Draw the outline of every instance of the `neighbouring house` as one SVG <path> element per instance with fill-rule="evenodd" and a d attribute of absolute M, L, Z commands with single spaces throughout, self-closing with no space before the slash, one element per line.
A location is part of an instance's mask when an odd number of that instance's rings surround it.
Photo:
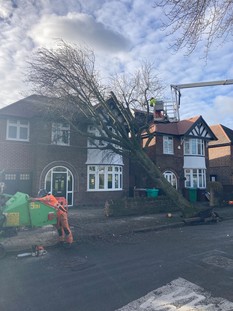
<path fill-rule="evenodd" d="M 205 193 L 209 176 L 208 145 L 209 142 L 216 139 L 215 135 L 202 117 L 203 116 L 197 116 L 192 118 L 183 120 L 176 120 L 172 122 L 163 118 L 162 121 L 156 122 L 156 120 L 151 124 L 150 131 L 154 136 L 146 150 L 147 153 L 163 174 L 166 179 L 180 192 L 188 199 L 190 199 L 190 194 L 196 196 L 193 200 L 205 200 Z M 131 168 L 130 176 L 131 178 L 131 192 L 133 187 L 133 186 L 137 189 L 153 188 L 155 186 L 148 179 L 146 175 L 143 175 L 143 171 L 135 170 L 135 163 Z M 149 136 L 145 134 L 143 138 L 143 145 L 145 146 Z"/>
<path fill-rule="evenodd" d="M 99 150 L 93 142 L 86 137 L 82 136 L 72 129 L 70 125 L 61 119 L 53 120 L 45 117 L 43 109 L 48 102 L 48 98 L 43 96 L 36 95 L 32 95 L 3 108 L 0 111 L 0 180 L 5 186 L 4 192 L 12 194 L 18 191 L 27 193 L 31 196 L 36 196 L 40 188 L 45 188 L 56 196 L 65 196 L 70 206 L 85 205 L 89 204 L 98 205 L 109 199 L 113 199 L 120 198 L 128 194 L 129 176 L 129 169 L 128 160 L 119 155 L 106 150 Z M 89 126 L 87 119 L 86 126 L 87 131 L 98 134 L 93 126 Z"/>
<path fill-rule="evenodd" d="M 211 126 L 211 129 L 217 138 L 217 141 L 211 141 L 208 146 L 209 157 L 210 175 L 210 181 L 217 181 L 222 184 L 224 193 L 223 194 L 226 199 L 233 200 L 233 130 L 222 125 L 220 124 Z"/>

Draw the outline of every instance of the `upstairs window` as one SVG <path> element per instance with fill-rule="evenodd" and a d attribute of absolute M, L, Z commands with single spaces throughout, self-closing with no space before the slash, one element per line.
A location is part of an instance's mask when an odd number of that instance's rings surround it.
<path fill-rule="evenodd" d="M 100 140 L 92 138 L 89 137 L 88 140 L 88 147 L 94 147 L 96 148 L 101 147 L 105 147 L 107 145 L 105 141 Z M 97 137 L 101 136 L 100 135 L 100 134 L 97 128 L 93 126 L 89 126 L 88 129 L 88 133 L 89 133 L 94 136 Z"/>
<path fill-rule="evenodd" d="M 104 140 L 96 139 L 89 137 L 88 140 L 87 146 L 93 148 L 100 148 L 100 149 L 107 146 L 108 144 L 109 143 Z M 105 137 L 107 137 L 107 133 L 100 133 L 98 129 L 95 127 L 91 125 L 89 126 L 88 127 L 88 133 L 90 133 L 92 135 L 97 138 L 101 136 L 104 138 Z M 109 131 L 115 134 L 115 132 L 114 130 L 111 126 L 107 126 Z M 113 144 L 114 148 L 118 149 L 122 148 L 117 145 Z"/>
<path fill-rule="evenodd" d="M 66 123 L 52 123 L 52 136 L 51 140 L 52 144 L 57 145 L 69 146 L 70 144 L 70 125 Z"/>
<path fill-rule="evenodd" d="M 7 140 L 28 141 L 29 141 L 29 121 L 24 120 L 10 119 L 8 120 L 7 121 Z"/>
<path fill-rule="evenodd" d="M 171 136 L 163 136 L 163 154 L 174 154 L 173 141 L 173 137 Z"/>
<path fill-rule="evenodd" d="M 204 140 L 200 139 L 197 139 L 193 138 L 189 139 L 185 138 L 184 141 L 184 155 L 194 155 L 203 156 L 205 155 Z"/>

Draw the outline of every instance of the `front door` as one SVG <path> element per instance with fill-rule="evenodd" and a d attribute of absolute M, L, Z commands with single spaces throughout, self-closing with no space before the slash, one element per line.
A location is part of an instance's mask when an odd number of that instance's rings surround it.
<path fill-rule="evenodd" d="M 67 178 L 67 174 L 65 173 L 61 173 L 53 172 L 53 179 L 52 192 L 54 196 L 61 197 L 66 197 L 66 190 Z"/>

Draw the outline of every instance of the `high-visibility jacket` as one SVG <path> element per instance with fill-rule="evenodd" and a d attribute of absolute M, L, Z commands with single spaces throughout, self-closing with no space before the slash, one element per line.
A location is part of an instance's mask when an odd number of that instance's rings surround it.
<path fill-rule="evenodd" d="M 52 206 L 56 208 L 57 207 L 59 203 L 57 199 L 51 194 L 49 194 L 45 195 L 46 196 L 39 198 L 35 198 L 38 200 Z"/>
<path fill-rule="evenodd" d="M 68 213 L 66 208 L 65 208 L 62 203 L 61 205 L 58 201 L 52 194 L 47 194 L 47 195 L 41 198 L 38 198 L 38 200 L 54 207 L 57 211 L 57 223 L 56 227 L 58 232 L 60 242 L 64 242 L 65 241 L 70 244 L 73 242 L 73 236 L 69 226 L 68 219 Z"/>
<path fill-rule="evenodd" d="M 150 106 L 153 107 L 156 105 L 156 100 L 153 96 L 150 100 Z"/>

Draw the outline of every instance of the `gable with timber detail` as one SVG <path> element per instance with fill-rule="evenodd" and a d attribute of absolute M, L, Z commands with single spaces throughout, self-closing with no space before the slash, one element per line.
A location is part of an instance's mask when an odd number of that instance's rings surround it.
<path fill-rule="evenodd" d="M 189 136 L 197 138 L 210 139 L 213 137 L 210 130 L 208 126 L 206 126 L 205 122 L 198 122 L 200 123 L 196 123 L 190 130 L 188 134 L 187 132 L 188 136 Z"/>

